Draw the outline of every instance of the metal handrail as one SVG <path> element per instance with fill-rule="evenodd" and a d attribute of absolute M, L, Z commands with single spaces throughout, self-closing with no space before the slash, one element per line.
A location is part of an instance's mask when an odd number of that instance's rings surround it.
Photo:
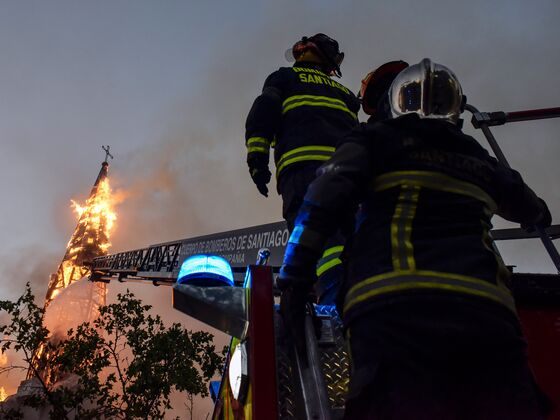
<path fill-rule="evenodd" d="M 495 125 L 500 125 L 511 122 L 560 117 L 560 108 L 551 108 L 536 110 L 522 111 L 510 113 L 502 112 L 487 113 L 481 112 L 474 106 L 467 104 L 465 109 L 473 114 L 471 122 L 475 128 L 481 129 L 494 153 L 499 162 L 507 168 L 512 168 L 502 151 L 489 127 Z M 537 226 L 530 227 L 536 231 L 549 255 L 556 268 L 560 275 L 560 255 L 552 240 L 544 230 Z"/>

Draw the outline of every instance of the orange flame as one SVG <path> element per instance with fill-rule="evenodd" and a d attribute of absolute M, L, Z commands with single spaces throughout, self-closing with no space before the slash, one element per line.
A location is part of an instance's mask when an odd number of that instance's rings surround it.
<path fill-rule="evenodd" d="M 97 183 L 92 190 L 90 196 L 83 205 L 71 199 L 71 206 L 78 215 L 78 223 L 67 245 L 66 252 L 56 274 L 51 275 L 45 303 L 45 310 L 55 298 L 60 295 L 61 291 L 73 283 L 89 275 L 90 271 L 89 265 L 95 257 L 106 255 L 109 247 L 111 246 L 110 237 L 117 218 L 114 207 L 117 203 L 117 196 L 113 195 L 105 167 L 105 173 L 100 172 Z M 98 308 L 106 303 L 106 284 L 97 284 L 91 288 L 91 294 L 86 298 L 74 296 L 74 301 L 65 302 L 63 307 L 78 308 L 80 320 L 91 321 L 98 316 Z M 40 361 L 44 351 L 42 346 L 33 356 L 33 363 L 45 381 L 49 383 L 56 380 L 57 373 L 47 366 L 40 366 Z M 59 312 L 57 322 L 66 316 L 63 312 Z"/>
<path fill-rule="evenodd" d="M 5 400 L 7 397 L 8 396 L 6 392 L 4 387 L 0 387 L 0 402 Z"/>
<path fill-rule="evenodd" d="M 86 209 L 87 208 L 83 207 L 78 203 L 75 200 L 71 199 L 71 205 L 74 210 L 78 215 L 78 217 L 79 219 Z"/>
<path fill-rule="evenodd" d="M 107 176 L 97 183 L 97 186 L 83 205 L 71 199 L 71 206 L 78 216 L 78 224 L 68 243 L 65 256 L 52 282 L 49 286 L 49 293 L 46 304 L 59 294 L 61 289 L 65 288 L 74 282 L 88 275 L 90 270 L 85 263 L 98 256 L 105 255 L 111 245 L 110 240 L 111 233 L 114 228 L 117 217 L 114 208 L 117 203 L 117 196 L 113 194 Z"/>
<path fill-rule="evenodd" d="M 98 248 L 95 253 L 101 255 L 105 254 L 110 245 L 109 239 L 117 218 L 114 208 L 115 202 L 109 182 L 109 178 L 105 178 L 99 182 L 96 192 L 86 202 L 83 206 L 71 199 L 72 206 L 78 217 L 79 221 L 79 225 L 68 244 L 68 254 L 72 255 L 82 252 L 89 247 L 93 247 Z M 65 267 L 65 272 L 73 269 L 72 265 Z M 80 225 L 84 228 L 79 230 Z"/>
<path fill-rule="evenodd" d="M 76 231 L 68 244 L 69 248 L 73 244 L 86 242 L 90 244 L 97 243 L 97 245 L 106 249 L 110 246 L 108 240 L 117 218 L 114 208 L 116 201 L 113 196 L 108 177 L 104 178 L 98 184 L 96 193 L 89 198 L 83 206 L 74 200 L 71 200 L 71 205 L 78 216 L 79 224 L 88 228 L 85 233 L 87 237 L 82 236 L 82 238 L 76 237 Z M 106 240 L 96 241 L 95 235 L 87 235 L 93 231 L 93 233 L 98 232 L 98 236 L 106 238 Z M 80 251 L 83 247 L 80 246 L 69 249 L 71 253 Z"/>

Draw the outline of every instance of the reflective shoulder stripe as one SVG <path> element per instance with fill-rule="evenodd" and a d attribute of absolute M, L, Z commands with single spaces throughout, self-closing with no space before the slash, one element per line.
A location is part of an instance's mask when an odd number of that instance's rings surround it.
<path fill-rule="evenodd" d="M 324 96 L 308 95 L 295 95 L 285 99 L 282 106 L 283 108 L 282 113 L 284 114 L 293 109 L 302 106 L 313 106 L 324 107 L 341 110 L 349 114 L 353 119 L 357 119 L 357 114 L 350 110 L 344 101 L 334 98 Z"/>
<path fill-rule="evenodd" d="M 418 270 L 404 270 L 385 273 L 365 279 L 352 287 L 346 294 L 344 308 L 345 313 L 357 304 L 368 300 L 376 296 L 403 291 L 418 290 L 441 290 L 449 292 L 477 296 L 502 304 L 516 314 L 514 300 L 509 290 L 502 288 L 480 279 L 453 273 Z"/>
<path fill-rule="evenodd" d="M 434 190 L 454 193 L 468 196 L 478 200 L 484 202 L 491 211 L 495 213 L 497 206 L 492 197 L 479 187 L 473 184 L 441 173 L 428 171 L 396 171 L 381 175 L 375 178 L 372 185 L 374 191 L 381 191 L 401 185 L 422 187 Z"/>
<path fill-rule="evenodd" d="M 316 272 L 317 276 L 320 276 L 330 269 L 341 264 L 340 256 L 345 246 L 337 246 L 326 249 L 323 254 L 317 265 Z"/>
<path fill-rule="evenodd" d="M 335 150 L 335 148 L 330 146 L 306 146 L 297 148 L 283 154 L 277 162 L 276 165 L 277 168 L 276 173 L 277 177 L 285 167 L 291 164 L 302 161 L 326 161 L 331 157 Z"/>

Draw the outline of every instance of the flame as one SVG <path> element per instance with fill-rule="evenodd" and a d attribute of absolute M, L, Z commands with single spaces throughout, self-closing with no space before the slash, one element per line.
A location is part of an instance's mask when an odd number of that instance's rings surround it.
<path fill-rule="evenodd" d="M 114 208 L 125 196 L 117 195 L 112 192 L 107 175 L 106 166 L 104 165 L 91 192 L 89 197 L 83 205 L 71 199 L 71 206 L 77 215 L 78 223 L 67 245 L 66 252 L 56 274 L 52 274 L 47 293 L 45 304 L 45 310 L 55 297 L 59 296 L 62 290 L 79 280 L 89 275 L 90 271 L 89 264 L 95 257 L 106 255 L 111 244 L 110 239 L 117 217 Z M 84 321 L 91 321 L 98 316 L 98 308 L 106 303 L 106 284 L 97 284 L 91 288 L 92 292 L 86 299 L 76 297 L 64 302 L 63 308 L 68 307 L 69 311 L 78 311 L 80 318 Z M 42 356 L 50 356 L 43 354 L 45 348 L 42 346 L 34 353 L 32 362 L 43 378 L 48 383 L 55 380 L 57 373 L 50 368 L 41 361 Z M 57 322 L 62 323 L 67 314 L 59 311 Z"/>
<path fill-rule="evenodd" d="M 51 299 L 53 299 L 60 293 L 60 289 L 54 289 L 51 295 Z"/>
<path fill-rule="evenodd" d="M 49 286 L 49 292 L 46 305 L 64 289 L 74 282 L 88 275 L 89 269 L 86 263 L 96 257 L 106 255 L 111 245 L 110 238 L 116 222 L 117 216 L 114 209 L 117 203 L 117 197 L 112 190 L 107 176 L 99 181 L 84 204 L 71 199 L 71 206 L 78 218 L 78 224 L 68 243 L 65 256 Z"/>
<path fill-rule="evenodd" d="M 71 200 L 71 206 L 78 216 L 78 223 L 87 230 L 81 236 L 78 228 L 68 243 L 69 253 L 76 253 L 82 250 L 84 244 L 95 244 L 106 249 L 111 245 L 108 240 L 113 229 L 117 218 L 114 208 L 117 200 L 113 196 L 108 177 L 104 178 L 98 184 L 95 194 L 91 195 L 83 206 L 74 200 Z M 71 247 L 73 244 L 77 244 L 77 246 Z"/>
<path fill-rule="evenodd" d="M 71 206 L 73 209 L 77 214 L 79 219 L 84 212 L 85 212 L 86 208 L 82 206 L 78 203 L 72 199 L 71 200 Z"/>
<path fill-rule="evenodd" d="M 5 353 L 0 353 L 0 367 L 2 366 L 6 366 L 8 363 L 8 355 L 4 352 Z M 0 386 L 0 402 L 4 401 L 8 396 L 7 392 L 3 386 Z"/>
<path fill-rule="evenodd" d="M 116 201 L 113 196 L 108 177 L 104 178 L 98 183 L 95 193 L 90 196 L 84 205 L 82 205 L 71 199 L 71 205 L 78 216 L 78 227 L 69 242 L 67 252 L 69 255 L 78 254 L 88 250 L 93 252 L 96 256 L 106 254 L 108 249 L 111 245 L 109 240 L 117 218 L 114 208 Z M 72 281 L 76 275 L 83 276 L 80 270 L 76 270 L 76 264 L 67 264 L 64 268 L 65 275 L 78 271 L 79 273 L 71 274 Z"/>

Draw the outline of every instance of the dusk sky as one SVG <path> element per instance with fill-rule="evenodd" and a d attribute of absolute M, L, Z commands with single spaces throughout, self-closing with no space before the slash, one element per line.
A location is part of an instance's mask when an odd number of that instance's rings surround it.
<path fill-rule="evenodd" d="M 76 222 L 69 199 L 85 200 L 105 156 L 100 146 L 109 144 L 115 159 L 111 161 L 110 176 L 113 188 L 122 194 L 111 253 L 163 242 L 281 220 L 280 202 L 274 190 L 268 200 L 260 196 L 249 177 L 245 162 L 244 131 L 245 116 L 268 74 L 287 63 L 283 52 L 302 36 L 323 32 L 338 40 L 346 55 L 341 82 L 356 92 L 364 74 L 387 60 L 402 59 L 414 64 L 426 56 L 455 70 L 470 103 L 485 111 L 509 111 L 560 106 L 558 76 L 560 72 L 560 4 L 559 0 L 431 1 L 308 1 L 284 0 L 273 2 L 239 1 L 111 0 L 80 1 L 0 0 L 0 136 L 2 161 L 0 175 L 0 298 L 16 298 L 29 280 L 38 296 L 45 294 L 49 274 L 57 268 Z M 560 193 L 557 182 L 560 177 L 560 119 L 501 126 L 493 130 L 511 164 L 548 203 L 555 223 L 559 221 Z M 502 245 L 505 261 L 527 271 L 551 272 L 553 268 L 538 241 Z M 170 289 L 131 285 L 134 292 L 162 311 L 171 311 Z M 487 146 L 483 137 L 466 123 L 467 131 Z M 110 296 L 124 287 L 110 285 Z M 182 314 L 172 314 L 169 319 L 186 320 Z M 496 219 L 496 226 L 507 225 Z"/>

